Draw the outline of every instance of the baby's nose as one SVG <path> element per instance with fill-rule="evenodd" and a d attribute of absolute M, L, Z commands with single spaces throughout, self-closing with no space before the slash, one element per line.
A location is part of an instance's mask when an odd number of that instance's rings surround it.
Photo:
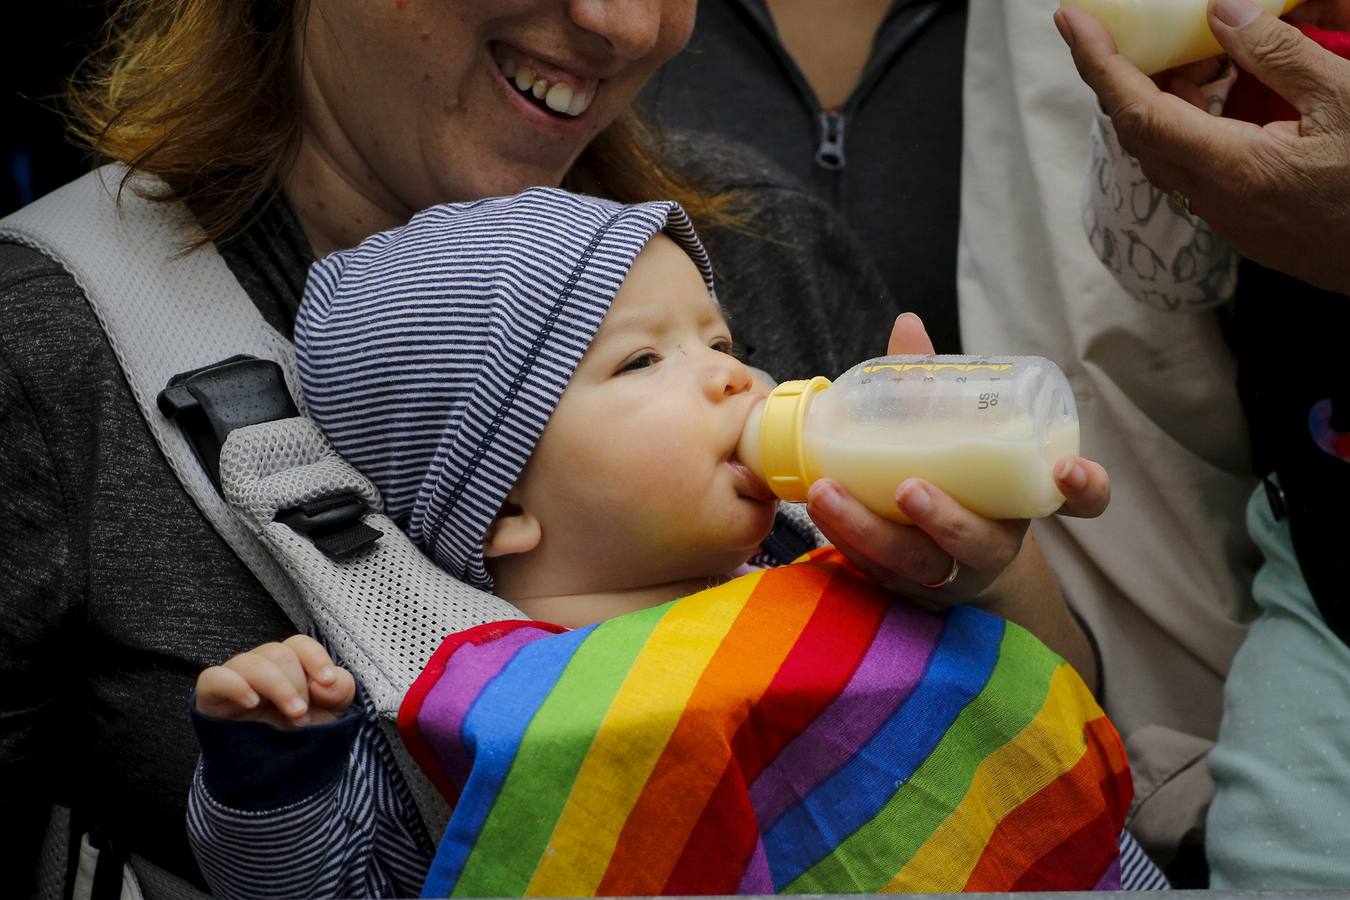
<path fill-rule="evenodd" d="M 746 365 L 733 357 L 719 352 L 720 359 L 715 361 L 706 383 L 709 394 L 714 400 L 746 392 L 754 386 L 753 375 Z"/>

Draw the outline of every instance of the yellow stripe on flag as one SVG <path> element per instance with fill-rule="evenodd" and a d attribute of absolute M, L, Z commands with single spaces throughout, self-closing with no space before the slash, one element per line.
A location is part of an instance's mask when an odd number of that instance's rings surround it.
<path fill-rule="evenodd" d="M 529 896 L 592 896 L 601 882 L 623 826 L 706 667 L 764 573 L 756 572 L 687 598 L 673 605 L 649 638 L 602 723 L 581 768 L 548 845 L 525 893 Z"/>
<path fill-rule="evenodd" d="M 882 891 L 890 893 L 961 892 L 1000 821 L 1009 813 L 1066 772 L 1070 771 L 1086 751 L 1086 738 L 1082 736 L 1081 723 L 1102 714 L 1071 667 L 1061 663 L 1052 676 L 1047 699 L 1036 716 L 1020 733 L 981 762 L 961 802 Z M 1077 728 L 1081 739 L 1071 744 L 1060 736 Z"/>

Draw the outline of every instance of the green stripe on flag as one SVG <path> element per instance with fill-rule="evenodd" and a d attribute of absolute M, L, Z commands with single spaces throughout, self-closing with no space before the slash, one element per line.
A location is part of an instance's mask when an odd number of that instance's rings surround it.
<path fill-rule="evenodd" d="M 841 890 L 841 885 L 856 885 L 859 891 L 876 891 L 886 885 L 908 862 L 963 799 L 983 758 L 1015 738 L 1043 707 L 1059 657 L 1023 628 L 1008 623 L 1000 644 L 998 660 L 983 690 L 967 704 L 926 759 L 873 818 L 783 889 L 783 893 L 831 893 Z"/>
<path fill-rule="evenodd" d="M 672 604 L 665 604 L 601 623 L 580 646 L 528 726 L 510 770 L 460 875 L 452 897 L 522 896 L 550 838 L 590 746 L 590 741 L 563 744 L 544 736 L 588 734 L 594 736 L 640 652 Z"/>

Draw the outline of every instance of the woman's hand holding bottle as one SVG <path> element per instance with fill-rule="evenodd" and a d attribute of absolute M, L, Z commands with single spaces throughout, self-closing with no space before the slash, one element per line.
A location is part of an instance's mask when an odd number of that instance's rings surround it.
<path fill-rule="evenodd" d="M 837 481 L 824 477 L 811 485 L 807 496 L 809 513 L 824 535 L 856 565 L 888 590 L 932 608 L 971 601 L 1028 628 L 1077 667 L 1089 685 L 1095 684 L 1095 662 L 1085 635 L 1072 619 L 1035 541 L 1027 539 L 1028 520 L 990 520 L 971 511 L 922 478 L 908 478 L 896 487 L 895 505 L 914 524 L 904 525 L 879 516 L 848 493 Z M 1110 480 L 1102 466 L 1078 455 L 1057 461 L 1053 467 L 1054 483 L 1066 499 L 1058 514 L 1095 518 L 1105 510 L 1110 498 Z M 887 354 L 933 354 L 933 347 L 918 317 L 908 313 L 897 319 L 888 344 Z"/>

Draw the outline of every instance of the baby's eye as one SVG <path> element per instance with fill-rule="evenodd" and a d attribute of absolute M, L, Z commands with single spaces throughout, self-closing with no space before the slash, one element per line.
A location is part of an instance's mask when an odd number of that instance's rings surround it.
<path fill-rule="evenodd" d="M 659 355 L 652 351 L 644 351 L 626 362 L 617 370 L 616 374 L 620 374 L 647 368 L 657 363 L 660 359 Z"/>
<path fill-rule="evenodd" d="M 725 353 L 738 359 L 742 359 L 740 349 L 731 339 L 725 338 L 721 338 L 713 341 L 710 345 L 711 348 L 719 352 Z"/>

